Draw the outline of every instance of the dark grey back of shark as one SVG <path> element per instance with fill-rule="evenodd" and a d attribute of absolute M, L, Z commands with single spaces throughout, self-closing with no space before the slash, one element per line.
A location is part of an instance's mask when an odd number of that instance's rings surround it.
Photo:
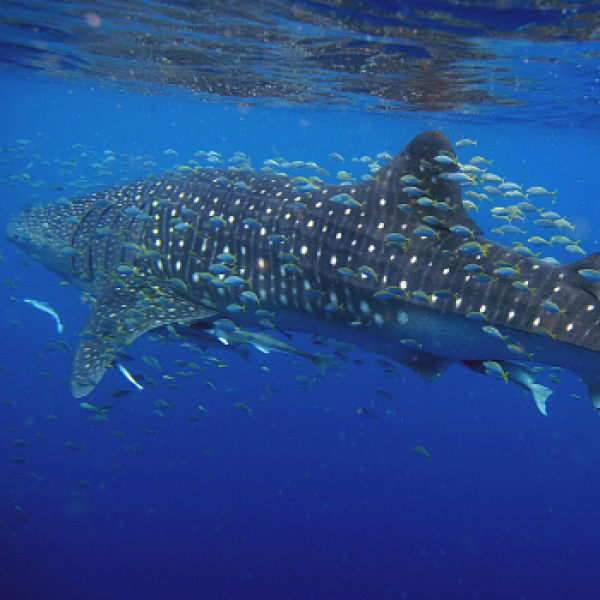
<path fill-rule="evenodd" d="M 453 363 L 465 361 L 475 370 L 490 361 L 530 360 L 576 370 L 587 382 L 595 405 L 600 407 L 600 334 L 599 307 L 600 283 L 580 274 L 600 268 L 599 254 L 560 268 L 480 237 L 481 231 L 468 215 L 462 203 L 457 161 L 446 137 L 437 131 L 420 134 L 370 181 L 346 186 L 316 183 L 308 188 L 289 176 L 236 170 L 203 169 L 171 174 L 96 193 L 64 203 L 34 208 L 13 220 L 7 237 L 98 298 L 77 351 L 72 382 L 74 395 L 83 396 L 96 386 L 116 353 L 143 332 L 165 324 L 228 316 L 241 325 L 323 333 L 393 358 L 431 380 Z M 276 315 L 269 324 L 258 309 Z"/>

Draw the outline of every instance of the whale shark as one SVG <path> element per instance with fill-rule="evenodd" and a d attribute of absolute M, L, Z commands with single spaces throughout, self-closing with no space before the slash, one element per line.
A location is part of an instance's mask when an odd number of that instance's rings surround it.
<path fill-rule="evenodd" d="M 173 172 L 51 204 L 33 207 L 14 217 L 7 229 L 6 238 L 95 299 L 77 346 L 70 386 L 74 397 L 84 397 L 97 386 L 120 352 L 145 332 L 171 324 L 217 322 L 220 332 L 244 327 L 264 331 L 316 333 L 385 356 L 432 382 L 453 365 L 516 383 L 533 394 L 542 413 L 550 390 L 535 383 L 526 362 L 560 367 L 577 373 L 587 385 L 593 406 L 600 411 L 600 253 L 560 267 L 487 239 L 462 204 L 463 179 L 452 145 L 443 133 L 429 130 L 419 135 L 366 182 L 304 185 L 289 175 L 240 169 L 199 168 Z"/>

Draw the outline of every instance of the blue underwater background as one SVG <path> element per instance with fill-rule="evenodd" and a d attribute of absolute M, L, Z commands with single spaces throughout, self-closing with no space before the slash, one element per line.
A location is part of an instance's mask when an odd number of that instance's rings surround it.
<path fill-rule="evenodd" d="M 114 368 L 88 401 L 94 405 L 112 404 L 108 422 L 93 422 L 67 389 L 73 350 L 51 347 L 61 339 L 74 348 L 89 309 L 76 290 L 1 239 L 0 316 L 0 598 L 5 599 L 280 599 L 582 599 L 598 597 L 600 423 L 582 382 L 570 372 L 550 381 L 548 368 L 537 379 L 555 390 L 548 402 L 548 417 L 541 416 L 531 397 L 514 386 L 455 366 L 435 383 L 424 382 L 407 369 L 392 370 L 356 347 L 343 368 L 320 377 L 311 363 L 289 355 L 252 353 L 249 362 L 223 348 L 207 352 L 223 362 L 203 364 L 204 373 L 179 377 L 173 360 L 200 361 L 200 355 L 180 346 L 155 343 L 148 334 L 134 343 L 130 372 L 154 376 L 159 387 L 138 394 Z M 29 202 L 47 202 L 69 194 L 69 183 L 83 174 L 93 180 L 93 163 L 109 149 L 118 155 L 155 157 L 158 172 L 186 161 L 199 150 L 248 154 L 256 166 L 272 156 L 314 161 L 333 173 L 342 167 L 328 156 L 333 151 L 347 157 L 399 152 L 418 132 L 438 128 L 454 142 L 462 138 L 477 140 L 477 147 L 458 149 L 459 157 L 479 154 L 493 160 L 493 170 L 509 180 L 559 191 L 543 204 L 575 224 L 575 237 L 588 254 L 600 250 L 599 131 L 553 117 L 538 120 L 535 107 L 524 108 L 519 119 L 438 112 L 407 114 L 369 112 L 361 109 L 198 101 L 186 94 L 146 95 L 84 81 L 54 81 L 7 69 L 1 75 L 1 229 Z M 147 175 L 132 157 L 122 172 L 97 178 L 97 189 Z M 21 302 L 27 297 L 47 302 L 61 315 L 66 331 L 59 337 L 52 319 Z M 471 214 L 486 233 L 496 226 L 488 205 Z M 292 334 L 295 346 L 318 352 L 307 336 Z M 565 261 L 578 258 L 555 249 L 543 251 Z M 157 358 L 162 371 L 140 360 L 143 355 Z M 413 449 L 425 447 L 431 459 Z M 129 390 L 122 398 L 109 391 Z M 361 169 L 347 160 L 343 168 Z"/>

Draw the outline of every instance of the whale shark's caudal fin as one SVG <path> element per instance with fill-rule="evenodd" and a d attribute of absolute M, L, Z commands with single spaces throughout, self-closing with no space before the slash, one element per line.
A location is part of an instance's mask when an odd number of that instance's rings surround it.
<path fill-rule="evenodd" d="M 77 348 L 72 371 L 71 388 L 73 395 L 77 398 L 84 397 L 96 387 L 123 347 L 129 345 L 139 336 L 152 329 L 175 322 L 197 321 L 215 315 L 215 311 L 204 306 L 190 302 L 174 293 L 171 289 L 165 287 L 123 283 L 122 285 L 108 286 L 100 296 L 88 318 Z"/>
<path fill-rule="evenodd" d="M 589 392 L 591 401 L 598 414 L 600 414 L 600 388 L 595 388 L 589 387 Z"/>
<path fill-rule="evenodd" d="M 591 402 L 597 413 L 600 415 L 600 371 L 594 369 L 593 371 L 589 370 L 585 372 L 580 372 L 578 373 L 585 383 L 587 385 Z"/>

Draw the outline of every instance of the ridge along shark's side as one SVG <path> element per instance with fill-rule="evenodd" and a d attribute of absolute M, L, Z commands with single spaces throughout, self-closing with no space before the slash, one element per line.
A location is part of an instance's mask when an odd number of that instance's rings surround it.
<path fill-rule="evenodd" d="M 374 180 L 354 185 L 318 185 L 303 189 L 291 177 L 238 170 L 199 169 L 174 173 L 91 194 L 66 202 L 33 208 L 12 220 L 6 237 L 97 299 L 79 341 L 70 382 L 74 396 L 83 397 L 95 388 L 120 351 L 142 333 L 166 324 L 231 318 L 240 326 L 269 329 L 274 324 L 265 320 L 265 310 L 274 314 L 277 329 L 317 333 L 373 351 L 407 366 L 427 380 L 434 380 L 455 362 L 478 372 L 510 379 L 532 392 L 542 412 L 549 390 L 534 383 L 529 370 L 512 362 L 526 360 L 573 370 L 587 382 L 593 404 L 600 412 L 600 283 L 583 276 L 600 268 L 600 253 L 560 268 L 480 237 L 481 231 L 464 210 L 453 147 L 442 133 L 433 131 L 420 134 L 393 160 L 374 174 Z"/>

